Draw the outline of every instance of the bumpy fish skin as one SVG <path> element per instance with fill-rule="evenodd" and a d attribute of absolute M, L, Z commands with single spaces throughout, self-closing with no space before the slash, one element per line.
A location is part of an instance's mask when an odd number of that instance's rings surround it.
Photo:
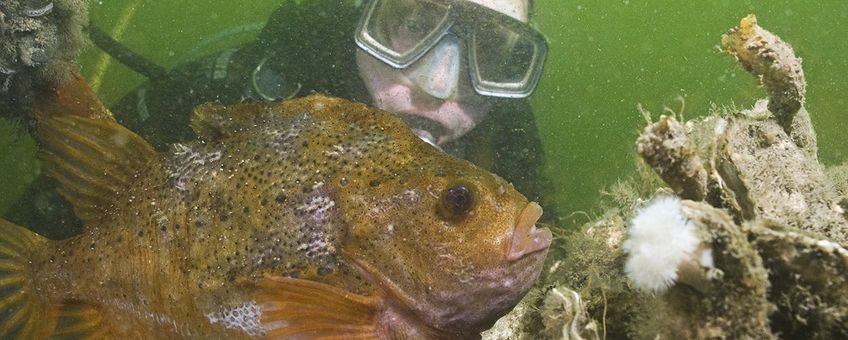
<path fill-rule="evenodd" d="M 230 107 L 205 106 L 197 110 L 193 124 L 201 140 L 173 146 L 168 152 L 152 157 L 125 189 L 119 191 L 99 222 L 88 226 L 82 235 L 50 245 L 52 249 L 35 257 L 36 289 L 47 302 L 78 301 L 98 307 L 112 333 L 124 337 L 225 337 L 295 335 L 271 331 L 283 324 L 269 319 L 272 302 L 265 293 L 293 282 L 316 282 L 330 287 L 315 301 L 341 301 L 350 294 L 363 297 L 352 304 L 375 312 L 369 332 L 377 337 L 412 335 L 436 337 L 473 337 L 516 304 L 537 278 L 550 238 L 549 231 L 525 257 L 507 259 L 518 217 L 529 203 L 505 181 L 464 161 L 449 157 L 415 137 L 398 118 L 378 110 L 332 98 L 315 96 L 275 105 L 246 104 Z M 471 193 L 468 211 L 446 204 L 446 189 L 462 187 Z"/>

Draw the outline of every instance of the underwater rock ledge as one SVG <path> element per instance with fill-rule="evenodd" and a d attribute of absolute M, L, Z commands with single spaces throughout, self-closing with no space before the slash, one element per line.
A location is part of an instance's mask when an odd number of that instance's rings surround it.
<path fill-rule="evenodd" d="M 535 307 L 516 310 L 526 322 L 515 327 L 519 336 L 533 322 L 544 320 L 571 318 L 560 322 L 578 329 L 598 331 L 545 333 L 546 338 L 563 339 L 624 338 L 650 339 L 661 338 L 800 338 L 815 339 L 848 338 L 848 163 L 828 168 L 818 162 L 816 139 L 809 112 L 804 108 L 806 84 L 801 64 L 791 47 L 772 33 L 758 26 L 752 15 L 722 36 L 722 46 L 764 86 L 769 96 L 745 110 L 717 107 L 704 118 L 682 122 L 666 115 L 646 127 L 637 142 L 637 153 L 642 158 L 637 175 L 610 188 L 601 207 L 603 215 L 562 236 L 558 246 L 565 256 L 552 260 L 544 282 L 538 283 L 540 297 L 531 300 Z M 544 308 L 543 302 L 562 292 L 573 292 L 587 316 Z"/>

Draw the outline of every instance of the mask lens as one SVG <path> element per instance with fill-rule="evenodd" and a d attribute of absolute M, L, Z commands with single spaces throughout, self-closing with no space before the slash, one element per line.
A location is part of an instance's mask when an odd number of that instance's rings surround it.
<path fill-rule="evenodd" d="M 438 40 L 447 28 L 448 14 L 448 9 L 446 5 L 427 1 L 415 0 L 382 0 L 374 3 L 370 13 L 366 18 L 358 38 L 359 44 L 372 45 L 368 50 L 377 57 L 396 67 L 406 67 L 418 58 Z"/>
<path fill-rule="evenodd" d="M 542 70 L 542 64 L 546 50 L 544 39 L 541 35 L 531 34 L 525 31 L 517 31 L 505 26 L 494 24 L 477 26 L 474 33 L 471 55 L 473 59 L 471 67 L 478 92 L 483 94 L 504 97 L 524 97 L 529 95 L 536 85 Z"/>

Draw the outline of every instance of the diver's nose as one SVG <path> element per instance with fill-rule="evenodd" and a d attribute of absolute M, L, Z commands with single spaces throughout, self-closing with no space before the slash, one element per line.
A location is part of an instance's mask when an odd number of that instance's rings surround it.
<path fill-rule="evenodd" d="M 411 66 L 410 78 L 416 85 L 430 95 L 440 99 L 446 99 L 456 92 L 458 84 L 460 69 L 460 61 L 461 45 L 459 40 L 454 34 L 448 34 L 435 46 L 419 60 Z"/>

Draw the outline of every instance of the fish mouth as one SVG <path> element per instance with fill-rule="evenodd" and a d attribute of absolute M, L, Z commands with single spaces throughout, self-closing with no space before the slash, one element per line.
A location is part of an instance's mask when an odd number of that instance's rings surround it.
<path fill-rule="evenodd" d="M 537 228 L 535 224 L 541 216 L 543 211 L 540 205 L 535 202 L 531 202 L 523 208 L 516 219 L 507 249 L 506 256 L 507 260 L 512 261 L 518 260 L 530 254 L 544 250 L 548 248 L 552 240 L 552 234 L 550 230 L 546 228 Z"/>

